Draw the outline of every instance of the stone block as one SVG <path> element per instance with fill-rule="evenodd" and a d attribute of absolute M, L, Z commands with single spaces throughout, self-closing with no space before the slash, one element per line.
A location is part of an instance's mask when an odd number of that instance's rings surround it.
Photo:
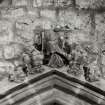
<path fill-rule="evenodd" d="M 3 18 L 8 18 L 6 19 L 10 18 L 9 19 L 13 18 L 17 18 L 22 16 L 25 15 L 25 9 L 23 8 L 9 8 L 8 10 L 6 9 L 2 9 L 1 12 Z"/>
<path fill-rule="evenodd" d="M 12 41 L 13 41 L 13 35 L 14 37 L 13 33 L 12 28 L 12 23 L 8 21 L 4 20 L 1 20 L 0 23 L 0 44 L 6 44 Z"/>
<path fill-rule="evenodd" d="M 31 17 L 26 16 L 18 19 L 17 18 L 16 25 L 16 33 L 20 38 L 21 36 L 21 40 L 22 39 L 26 42 L 33 41 L 34 34 L 33 31 L 35 27 L 34 26 L 34 19 Z"/>
<path fill-rule="evenodd" d="M 80 7 L 78 8 L 88 8 L 91 1 L 89 0 L 76 0 L 76 4 Z"/>
<path fill-rule="evenodd" d="M 0 3 L 0 7 L 9 7 L 11 4 L 11 0 L 1 0 Z"/>
<path fill-rule="evenodd" d="M 21 17 L 16 20 L 16 28 L 20 29 L 24 29 L 28 27 L 29 25 L 33 23 L 34 20 L 31 16 L 27 15 L 22 17 Z"/>
<path fill-rule="evenodd" d="M 96 22 L 96 30 L 101 34 L 105 32 L 105 28 L 104 30 L 105 24 L 105 20 L 104 16 L 105 18 L 105 13 L 101 13 L 103 14 L 97 14 L 96 16 L 96 20 L 95 18 Z"/>
<path fill-rule="evenodd" d="M 105 55 L 102 55 L 102 64 L 105 65 Z"/>
<path fill-rule="evenodd" d="M 54 20 L 55 20 L 56 16 L 55 18 L 55 11 L 53 10 L 49 10 L 45 9 L 47 10 L 42 10 L 41 12 L 41 16 L 44 17 Z"/>
<path fill-rule="evenodd" d="M 42 0 L 33 0 L 33 7 L 37 7 L 42 5 Z"/>
<path fill-rule="evenodd" d="M 0 45 L 0 59 L 3 59 L 3 47 L 4 46 Z"/>
<path fill-rule="evenodd" d="M 14 49 L 10 46 L 5 46 L 4 49 L 4 58 L 6 59 L 10 59 L 14 57 Z"/>
<path fill-rule="evenodd" d="M 12 5 L 15 6 L 27 6 L 28 5 L 28 1 L 30 0 L 13 0 Z"/>
<path fill-rule="evenodd" d="M 53 24 L 53 21 L 43 20 L 41 23 L 41 24 L 43 28 L 43 29 L 47 29 L 47 30 L 51 29 L 51 25 Z"/>
<path fill-rule="evenodd" d="M 17 58 L 21 55 L 22 51 L 22 45 L 16 44 L 11 44 L 4 46 L 4 51 L 3 49 L 4 55 L 4 59 L 9 60 L 7 59 L 12 59 Z"/>
<path fill-rule="evenodd" d="M 29 15 L 34 17 L 35 18 L 39 16 L 38 13 L 38 12 L 37 8 L 28 8 L 28 13 Z"/>
<path fill-rule="evenodd" d="M 89 36 L 88 38 L 89 34 L 88 33 L 81 31 L 74 31 L 70 33 L 68 33 L 69 39 L 68 38 L 68 43 L 72 44 L 73 43 L 81 43 L 87 41 L 85 42 L 89 41 Z"/>
<path fill-rule="evenodd" d="M 17 8 L 19 9 L 15 9 L 11 11 L 11 15 L 16 17 L 20 17 L 26 14 L 25 13 L 25 12 L 23 8 Z"/>
<path fill-rule="evenodd" d="M 10 62 L 4 61 L 0 61 L 0 71 L 1 73 L 6 72 L 8 73 L 13 72 L 14 68 L 14 65 Z"/>
<path fill-rule="evenodd" d="M 35 29 L 38 25 L 39 26 L 43 29 L 47 29 L 48 30 L 52 28 L 51 26 L 56 23 L 56 20 L 52 21 L 54 20 L 47 18 L 44 17 L 42 17 L 40 18 L 35 20 L 34 23 L 34 25 Z"/>
<path fill-rule="evenodd" d="M 34 33 L 35 32 L 25 30 L 23 31 L 19 31 L 18 29 L 17 33 L 20 38 L 21 36 L 21 40 L 22 38 L 24 42 L 26 42 L 33 41 Z"/>
<path fill-rule="evenodd" d="M 70 5 L 71 3 L 72 5 L 72 1 L 70 0 L 57 0 L 59 1 L 55 0 L 33 0 L 33 6 L 35 7 L 39 6 L 48 7 L 53 6 L 54 7 L 61 6 L 61 7 Z"/>
<path fill-rule="evenodd" d="M 90 28 L 89 18 L 89 14 L 87 14 L 80 12 L 76 13 L 75 11 L 61 11 L 59 14 L 59 23 L 63 25 L 63 24 L 66 25 L 64 24 L 69 24 L 71 30 L 81 30 L 88 31 L 89 33 L 91 26 Z"/>
<path fill-rule="evenodd" d="M 51 25 L 55 23 L 56 21 L 46 17 L 37 18 L 31 15 L 29 16 L 30 15 L 26 15 L 26 16 L 18 18 L 16 21 L 16 29 L 22 31 L 28 32 L 32 31 L 38 26 L 40 26 L 45 29 L 51 29 Z"/>
<path fill-rule="evenodd" d="M 71 0 L 62 0 L 58 1 L 54 0 L 33 0 L 33 6 L 36 7 L 40 6 L 39 7 L 41 6 L 46 7 L 54 6 L 52 7 L 57 6 L 64 6 L 64 4 L 68 5 L 66 4 L 71 4 Z"/>
<path fill-rule="evenodd" d="M 61 11 L 59 14 L 59 22 L 58 23 L 62 26 L 68 25 L 71 31 L 68 33 L 69 39 L 69 43 L 78 42 L 76 43 L 87 41 L 89 41 L 89 36 L 91 28 L 91 25 L 89 21 L 89 14 L 86 14 L 82 12 L 78 12 L 78 13 L 74 11 Z"/>

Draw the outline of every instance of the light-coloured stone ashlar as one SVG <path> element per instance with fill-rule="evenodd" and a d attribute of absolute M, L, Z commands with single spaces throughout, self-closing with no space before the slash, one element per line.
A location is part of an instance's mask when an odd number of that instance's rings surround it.
<path fill-rule="evenodd" d="M 105 7 L 105 1 L 103 0 L 76 0 L 76 2 L 77 6 L 81 9 L 85 8 L 86 9 L 90 9 L 88 8 L 92 9 L 96 10 L 96 11 L 100 9 Z"/>
<path fill-rule="evenodd" d="M 13 36 L 14 36 L 12 28 L 12 23 L 10 21 L 4 20 L 0 20 L 0 44 L 6 44 L 12 41 L 13 41 Z"/>
<path fill-rule="evenodd" d="M 96 22 L 95 20 L 96 24 L 96 30 L 101 33 L 99 34 L 102 34 L 103 33 L 104 35 L 105 31 L 105 13 L 101 13 L 103 14 L 96 14 L 95 18 Z"/>
<path fill-rule="evenodd" d="M 32 17 L 34 18 L 38 18 L 39 14 L 38 13 L 38 9 L 36 8 L 27 8 L 27 14 Z"/>
<path fill-rule="evenodd" d="M 3 59 L 3 47 L 4 46 L 0 45 L 0 59 Z"/>
<path fill-rule="evenodd" d="M 42 5 L 42 0 L 33 0 L 33 7 L 37 7 Z"/>
<path fill-rule="evenodd" d="M 72 4 L 72 1 L 70 0 L 33 0 L 33 6 L 36 7 L 40 6 L 45 7 L 50 7 L 51 6 L 52 7 L 56 7 L 61 6 L 59 7 L 67 6 Z"/>
<path fill-rule="evenodd" d="M 0 3 L 0 7 L 4 7 L 5 8 L 11 6 L 11 0 L 1 0 Z"/>
<path fill-rule="evenodd" d="M 28 1 L 30 0 L 13 0 L 12 5 L 15 6 L 27 6 L 28 5 Z"/>
<path fill-rule="evenodd" d="M 79 43 L 77 44 L 84 42 L 88 42 L 89 40 L 89 36 L 88 38 L 89 34 L 85 32 L 80 31 L 82 32 L 78 31 L 72 31 L 74 32 L 69 32 L 68 35 L 68 39 L 69 37 L 68 42 L 70 44 L 75 43 Z"/>
<path fill-rule="evenodd" d="M 4 54 L 3 52 L 4 58 L 6 60 L 10 60 L 15 59 L 20 57 L 23 51 L 23 45 L 17 43 L 13 44 L 15 43 L 11 44 L 9 44 L 4 46 L 3 50 Z"/>
<path fill-rule="evenodd" d="M 95 18 L 96 17 L 95 21 L 96 19 L 95 23 L 96 21 L 96 31 L 95 29 L 96 33 L 96 39 L 98 40 L 96 40 L 98 48 L 98 51 L 100 52 L 99 55 L 100 53 L 99 58 L 100 62 L 98 63 L 103 73 L 101 74 L 105 75 L 105 64 L 104 60 L 105 62 L 105 57 L 104 53 L 105 47 L 104 45 L 105 41 L 105 28 L 104 30 L 105 24 L 105 13 L 101 13 L 103 14 L 96 14 Z M 102 54 L 102 52 L 103 52 L 103 53 Z"/>
<path fill-rule="evenodd" d="M 0 61 L 0 71 L 1 73 L 5 72 L 9 73 L 14 71 L 14 64 L 10 62 L 6 61 Z"/>
<path fill-rule="evenodd" d="M 54 22 L 52 19 L 42 16 L 44 17 L 38 18 L 40 19 L 33 17 L 35 16 L 29 15 L 31 16 L 27 15 L 26 16 L 18 18 L 16 21 L 16 31 L 15 31 L 17 36 L 22 37 L 20 38 L 26 42 L 24 43 L 29 42 L 33 42 L 34 33 L 34 29 L 35 30 L 37 26 L 41 26 L 43 30 L 44 29 L 51 29 L 51 25 L 55 23 Z"/>
<path fill-rule="evenodd" d="M 14 49 L 13 48 L 9 46 L 5 46 L 4 49 L 4 58 L 6 59 L 10 59 L 14 57 Z"/>
<path fill-rule="evenodd" d="M 16 35 L 20 37 L 23 41 L 28 42 L 29 42 L 33 41 L 34 33 L 33 29 L 34 30 L 35 29 L 34 25 L 34 21 L 33 17 L 25 16 L 23 17 L 22 17 L 16 20 L 16 25 L 15 23 L 16 27 Z"/>
<path fill-rule="evenodd" d="M 74 43 L 72 42 L 81 43 L 79 42 L 89 41 L 89 38 L 91 27 L 90 21 L 89 14 L 84 13 L 80 12 L 70 11 L 60 11 L 59 16 L 59 20 L 58 24 L 63 27 L 67 25 L 69 26 L 70 33 L 69 31 L 68 35 L 70 40 L 69 39 L 69 43 Z"/>
<path fill-rule="evenodd" d="M 1 10 L 2 18 L 13 19 L 21 17 L 25 15 L 26 13 L 25 8 L 10 8 L 8 9 L 3 9 Z"/>
<path fill-rule="evenodd" d="M 51 10 L 45 9 L 46 10 L 41 10 L 41 16 L 47 18 L 54 20 L 56 19 L 55 13 L 56 14 L 55 10 Z"/>
<path fill-rule="evenodd" d="M 70 29 L 75 30 L 75 29 L 87 31 L 90 31 L 90 19 L 89 14 L 84 13 L 80 11 L 79 13 L 79 11 L 77 12 L 73 10 L 69 10 L 65 11 L 60 11 L 59 16 L 59 24 L 62 24 L 63 22 L 64 25 L 69 24 L 70 25 Z"/>
<path fill-rule="evenodd" d="M 76 0 L 76 5 L 77 5 L 81 8 L 88 8 L 91 1 L 92 0 Z"/>

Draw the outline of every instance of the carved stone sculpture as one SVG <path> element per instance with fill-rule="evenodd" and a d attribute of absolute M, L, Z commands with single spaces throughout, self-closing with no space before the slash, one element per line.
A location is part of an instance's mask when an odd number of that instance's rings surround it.
<path fill-rule="evenodd" d="M 18 82 L 16 83 L 23 82 L 25 79 L 26 75 L 23 71 L 23 66 L 22 65 L 18 65 L 20 66 L 16 67 L 13 73 L 9 75 L 9 81 Z"/>
<path fill-rule="evenodd" d="M 37 50 L 35 49 L 32 53 L 32 60 L 31 58 L 32 62 L 32 70 L 30 72 L 31 74 L 35 73 L 39 73 L 45 70 L 44 69 L 42 66 L 43 62 L 42 63 L 43 59 L 43 54 L 42 54 Z"/>
<path fill-rule="evenodd" d="M 14 61 L 14 67 L 15 65 L 14 70 L 11 70 L 13 71 L 9 73 L 9 78 L 8 76 L 9 81 L 11 81 L 19 83 L 24 81 L 26 76 L 27 76 L 23 69 L 24 69 L 24 64 L 22 60 L 21 59 L 15 60 Z"/>

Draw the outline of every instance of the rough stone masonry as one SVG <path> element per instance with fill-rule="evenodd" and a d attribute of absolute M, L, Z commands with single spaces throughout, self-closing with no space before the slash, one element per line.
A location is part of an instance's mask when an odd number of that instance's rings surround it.
<path fill-rule="evenodd" d="M 73 0 L 69 1 L 68 4 L 70 5 L 69 8 L 64 9 L 60 8 L 58 12 L 57 9 L 53 9 L 57 6 L 55 4 L 53 7 L 52 2 L 55 0 L 4 0 L 0 5 L 0 72 L 6 72 L 14 69 L 14 61 L 19 60 L 19 56 L 21 55 L 23 47 L 25 46 L 27 47 L 32 45 L 33 44 L 34 30 L 35 30 L 37 26 L 41 26 L 44 29 L 51 29 L 51 26 L 59 24 L 59 25 L 64 26 L 65 24 L 69 24 L 72 31 L 68 34 L 72 35 L 70 37 L 70 43 L 74 42 L 78 42 L 90 41 L 91 39 L 91 33 L 92 27 L 90 13 L 88 9 L 89 3 L 87 0 L 75 0 L 75 5 L 73 5 Z M 105 23 L 104 25 L 105 20 L 105 16 L 104 12 L 102 13 L 97 13 L 95 17 L 95 23 L 96 27 L 95 32 L 94 34 L 103 35 L 104 31 L 104 29 Z M 61 2 L 64 2 L 68 0 L 58 0 L 58 5 L 62 5 Z M 96 45 L 96 43 L 94 47 L 98 47 Z"/>

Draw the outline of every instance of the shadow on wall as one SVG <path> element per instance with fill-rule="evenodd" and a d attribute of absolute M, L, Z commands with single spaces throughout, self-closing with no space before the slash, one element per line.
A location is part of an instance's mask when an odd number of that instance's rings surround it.
<path fill-rule="evenodd" d="M 64 105 L 62 104 L 61 103 L 57 101 L 52 101 L 54 102 L 49 102 L 43 105 Z"/>
<path fill-rule="evenodd" d="M 10 5 L 12 4 L 12 0 L 0 0 L 0 6 L 4 6 L 7 5 L 5 6 Z"/>
<path fill-rule="evenodd" d="M 1 3 L 5 0 L 0 0 L 0 4 Z"/>

